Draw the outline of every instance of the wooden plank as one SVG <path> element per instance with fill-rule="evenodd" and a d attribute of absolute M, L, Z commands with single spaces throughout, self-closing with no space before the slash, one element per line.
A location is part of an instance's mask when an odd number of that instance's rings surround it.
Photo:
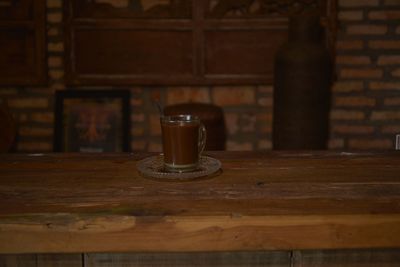
<path fill-rule="evenodd" d="M 11 255 L 0 255 L 0 267 L 37 267 L 37 260 L 36 255 L 32 254 L 22 255 L 13 255 L 9 254 Z"/>
<path fill-rule="evenodd" d="M 0 255 L 0 267 L 84 267 L 82 263 L 83 263 L 82 254 L 21 254 L 8 254 Z"/>
<path fill-rule="evenodd" d="M 373 248 L 400 247 L 400 215 L 360 215 L 302 216 L 242 216 L 233 214 L 229 217 L 219 216 L 115 216 L 86 216 L 54 214 L 37 216 L 30 215 L 2 219 L 0 226 L 0 253 L 47 253 L 101 252 L 122 252 L 137 251 L 150 252 L 159 251 L 163 252 L 196 251 L 224 251 L 314 249 L 351 248 Z"/>
<path fill-rule="evenodd" d="M 112 267 L 116 266 L 121 267 L 134 267 L 147 266 L 162 267 L 173 266 L 214 267 L 219 266 L 223 267 L 234 266 L 251 266 L 256 267 L 260 266 L 273 267 L 290 267 L 290 252 L 225 252 L 215 253 L 209 252 L 207 253 L 146 253 L 124 254 L 86 254 L 85 267 Z"/>
<path fill-rule="evenodd" d="M 369 156 L 331 156 L 317 157 L 313 156 L 293 158 L 280 154 L 262 155 L 255 157 L 245 153 L 215 153 L 210 155 L 220 159 L 222 163 L 223 173 L 215 178 L 186 183 L 164 183 L 143 178 L 136 172 L 136 163 L 140 156 L 122 155 L 113 157 L 105 156 L 90 157 L 77 155 L 73 157 L 65 155 L 51 156 L 38 155 L 2 157 L 0 165 L 0 214 L 63 212 L 69 213 L 104 212 L 139 215 L 229 215 L 234 212 L 244 215 L 290 215 L 313 214 L 349 214 L 396 213 L 400 211 L 399 153 L 389 157 Z M 237 156 L 232 158 L 228 154 Z"/>
<path fill-rule="evenodd" d="M 400 247 L 400 153 L 334 153 L 330 152 L 296 153 L 242 153 L 220 152 L 207 155 L 220 159 L 223 167 L 223 173 L 215 178 L 185 182 L 162 182 L 143 178 L 137 173 L 136 164 L 138 160 L 153 154 L 107 154 L 95 155 L 62 154 L 0 155 L 0 253 L 59 252 L 69 253 L 82 252 L 127 252 L 132 251 L 153 252 L 251 250 L 341 248 L 375 248 Z"/>
<path fill-rule="evenodd" d="M 76 58 L 75 67 L 77 72 L 84 75 L 87 74 L 118 76 L 131 74 L 140 75 L 170 76 L 191 75 L 192 62 L 193 58 L 191 45 L 192 31 L 163 31 L 129 30 L 121 29 L 113 31 L 109 29 L 85 30 L 80 29 L 74 32 L 75 40 L 75 54 Z M 92 46 L 93 42 L 97 43 L 95 47 Z"/>
<path fill-rule="evenodd" d="M 396 267 L 400 266 L 400 250 L 390 249 L 382 249 L 380 250 L 344 250 L 322 251 L 295 251 L 293 259 L 293 267 L 377 267 L 375 266 L 384 267 Z"/>
<path fill-rule="evenodd" d="M 85 267 L 83 264 L 83 255 L 81 254 L 38 254 L 37 257 L 37 267 Z"/>
<path fill-rule="evenodd" d="M 287 39 L 287 32 L 274 30 L 215 30 L 205 31 L 205 50 L 206 60 L 205 65 L 206 75 L 222 75 L 226 74 L 239 75 L 247 74 L 260 75 L 265 75 L 273 73 L 274 57 L 279 48 Z M 252 54 L 247 52 L 252 50 Z M 269 54 L 264 52 L 269 50 Z"/>

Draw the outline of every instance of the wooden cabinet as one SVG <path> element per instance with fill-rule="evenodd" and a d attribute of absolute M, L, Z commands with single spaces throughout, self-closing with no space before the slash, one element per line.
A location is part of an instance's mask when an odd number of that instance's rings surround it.
<path fill-rule="evenodd" d="M 0 0 L 0 85 L 38 85 L 46 82 L 47 72 L 46 68 L 45 41 L 45 0 Z"/>
<path fill-rule="evenodd" d="M 310 9 L 317 10 L 327 22 L 331 13 L 327 7 L 333 5 L 329 0 L 292 0 L 288 1 L 260 0 L 140 0 L 83 0 L 67 0 L 65 8 L 66 28 L 66 46 L 67 80 L 69 84 L 76 85 L 180 84 L 255 84 L 272 82 L 274 55 L 278 48 L 287 38 L 287 17 L 292 14 L 298 14 Z"/>

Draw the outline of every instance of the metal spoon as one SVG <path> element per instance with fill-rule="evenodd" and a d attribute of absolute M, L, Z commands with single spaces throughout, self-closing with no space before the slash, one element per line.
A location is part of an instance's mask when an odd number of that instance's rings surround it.
<path fill-rule="evenodd" d="M 154 101 L 155 106 L 156 105 L 159 112 L 160 117 L 163 118 L 164 116 L 163 109 L 161 105 L 158 101 Z"/>

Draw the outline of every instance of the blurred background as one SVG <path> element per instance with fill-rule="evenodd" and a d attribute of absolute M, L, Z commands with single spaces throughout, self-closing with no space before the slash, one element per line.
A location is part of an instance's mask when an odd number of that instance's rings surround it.
<path fill-rule="evenodd" d="M 222 109 L 226 128 L 226 150 L 269 150 L 273 149 L 274 71 L 274 59 L 278 50 L 287 40 L 289 16 L 310 13 L 319 14 L 324 28 L 323 41 L 333 61 L 333 83 L 330 88 L 329 133 L 327 148 L 334 150 L 382 150 L 394 148 L 395 134 L 400 132 L 400 2 L 396 0 L 348 0 L 258 1 L 238 0 L 234 1 L 162 0 L 88 0 L 84 1 L 64 0 L 35 1 L 31 0 L 0 0 L 0 102 L 14 121 L 15 138 L 10 152 L 50 152 L 54 150 L 56 91 L 129 90 L 129 149 L 133 151 L 161 151 L 159 115 L 154 105 L 155 101 L 167 106 L 183 103 L 208 103 Z M 3 119 L 2 125 L 11 125 L 7 119 Z M 5 127 L 0 128 L 5 136 Z"/>

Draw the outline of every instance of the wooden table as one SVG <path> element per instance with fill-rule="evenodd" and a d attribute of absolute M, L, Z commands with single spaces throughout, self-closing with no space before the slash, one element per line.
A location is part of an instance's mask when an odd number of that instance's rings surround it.
<path fill-rule="evenodd" d="M 147 179 L 140 176 L 136 169 L 137 161 L 151 154 L 66 154 L 0 155 L 0 254 L 27 253 L 168 252 L 266 251 L 270 250 L 289 251 L 288 258 L 293 258 L 294 252 L 302 250 L 343 249 L 372 249 L 378 253 L 387 253 L 393 262 L 400 264 L 400 227 L 400 152 L 382 153 L 285 152 L 215 152 L 206 154 L 222 161 L 222 174 L 211 178 L 185 182 L 166 182 Z"/>

